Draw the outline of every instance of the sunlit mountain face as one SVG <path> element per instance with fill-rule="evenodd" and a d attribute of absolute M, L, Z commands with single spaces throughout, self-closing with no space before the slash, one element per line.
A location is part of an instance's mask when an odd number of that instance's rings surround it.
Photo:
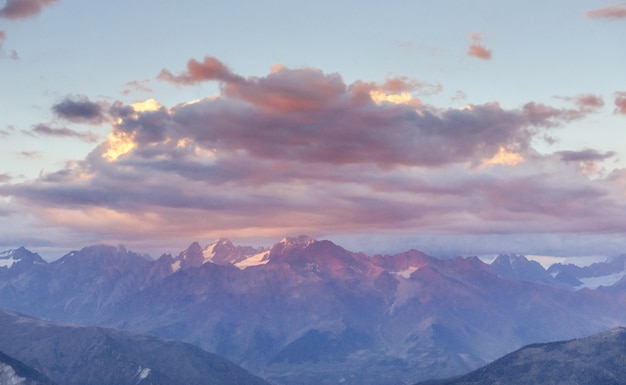
<path fill-rule="evenodd" d="M 100 245 L 69 252 L 60 259 L 48 263 L 38 255 L 22 248 L 0 253 L 0 307 L 49 320 L 77 324 L 105 326 L 190 343 L 228 359 L 274 384 L 331 384 L 343 378 L 342 383 L 367 384 L 409 384 L 431 378 L 442 378 L 466 373 L 524 345 L 586 336 L 626 322 L 622 263 L 616 258 L 584 268 L 557 264 L 547 269 L 519 254 L 501 254 L 489 265 L 475 257 L 439 259 L 416 250 L 390 255 L 370 255 L 352 252 L 330 241 L 303 236 L 284 239 L 268 248 L 238 246 L 224 238 L 205 245 L 195 242 L 175 256 L 164 254 L 156 259 L 123 248 Z M 575 279 L 563 279 L 565 272 Z"/>

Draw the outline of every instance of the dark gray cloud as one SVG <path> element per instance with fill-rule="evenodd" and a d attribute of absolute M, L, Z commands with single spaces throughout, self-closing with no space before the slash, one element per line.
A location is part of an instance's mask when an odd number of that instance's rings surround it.
<path fill-rule="evenodd" d="M 569 162 L 593 162 L 602 161 L 610 158 L 616 155 L 616 152 L 612 151 L 602 153 L 592 149 L 587 149 L 579 151 L 559 151 L 555 153 L 559 156 L 562 161 Z"/>
<path fill-rule="evenodd" d="M 39 124 L 31 129 L 31 133 L 39 135 L 54 137 L 58 137 L 75 138 L 87 142 L 96 143 L 100 138 L 95 134 L 91 132 L 81 132 L 67 128 L 53 128 L 47 125 L 43 124 Z"/>
<path fill-rule="evenodd" d="M 102 104 L 90 101 L 87 97 L 82 96 L 80 97 L 67 97 L 63 100 L 52 107 L 53 111 L 59 118 L 76 123 L 96 124 L 100 124 L 106 121 L 106 112 L 105 108 Z"/>

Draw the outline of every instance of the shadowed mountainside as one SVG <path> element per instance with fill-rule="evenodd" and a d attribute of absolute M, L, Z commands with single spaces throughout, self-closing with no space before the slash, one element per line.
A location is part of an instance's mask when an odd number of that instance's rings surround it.
<path fill-rule="evenodd" d="M 626 385 L 626 328 L 615 328 L 608 332 L 599 334 L 586 338 L 568 341 L 529 345 L 503 357 L 484 367 L 465 375 L 452 379 L 421 382 L 417 385 L 461 385 L 496 384 L 519 385 L 535 384 L 552 385 L 569 385 L 573 384 L 582 385 Z"/>
<path fill-rule="evenodd" d="M 195 384 L 200 385 L 268 385 L 265 381 L 248 373 L 225 359 L 204 351 L 190 344 L 158 339 L 105 328 L 61 325 L 26 317 L 7 311 L 0 311 L 0 350 L 39 371 L 60 384 L 67 385 L 136 385 L 140 384 L 147 385 Z M 44 385 L 52 382 L 36 382 Z"/>

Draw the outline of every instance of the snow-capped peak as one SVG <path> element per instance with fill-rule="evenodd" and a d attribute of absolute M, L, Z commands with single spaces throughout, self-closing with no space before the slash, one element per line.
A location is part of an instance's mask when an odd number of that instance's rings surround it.
<path fill-rule="evenodd" d="M 204 259 L 203 263 L 212 262 L 216 262 L 215 259 L 216 254 L 221 250 L 225 250 L 230 251 L 235 247 L 230 240 L 225 238 L 219 238 L 204 248 L 202 252 Z"/>
<path fill-rule="evenodd" d="M 263 251 L 247 258 L 234 264 L 238 269 L 243 270 L 249 267 L 267 264 L 271 260 L 269 259 L 270 251 Z"/>
<path fill-rule="evenodd" d="M 305 235 L 301 235 L 297 237 L 286 237 L 282 239 L 279 243 L 285 245 L 283 246 L 287 248 L 294 247 L 305 247 L 315 242 L 315 239 L 309 236 Z"/>
<path fill-rule="evenodd" d="M 397 276 L 399 276 L 406 279 L 409 279 L 413 273 L 420 269 L 416 266 L 411 266 L 406 269 L 401 271 L 393 272 L 391 273 Z"/>
<path fill-rule="evenodd" d="M 13 267 L 16 263 L 21 262 L 29 264 L 37 264 L 41 265 L 47 263 L 37 254 L 33 253 L 29 251 L 23 247 L 16 249 L 11 249 L 4 251 L 0 252 L 0 268 L 4 267 L 9 269 Z"/>
<path fill-rule="evenodd" d="M 238 267 L 243 266 L 247 267 L 267 262 L 263 260 L 263 256 L 258 256 L 265 250 L 255 248 L 248 246 L 235 246 L 229 239 L 221 238 L 214 241 L 207 246 L 202 248 L 198 242 L 195 242 L 175 258 L 171 264 L 173 272 L 190 267 L 197 267 L 209 263 L 220 265 L 235 265 Z M 257 257 L 258 261 L 254 259 L 251 257 Z"/>

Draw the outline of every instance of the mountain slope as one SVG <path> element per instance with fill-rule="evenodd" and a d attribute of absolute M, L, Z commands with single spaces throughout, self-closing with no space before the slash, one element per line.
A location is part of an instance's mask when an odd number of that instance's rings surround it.
<path fill-rule="evenodd" d="M 37 369 L 60 384 L 69 385 L 147 384 L 158 385 L 174 384 L 267 385 L 267 383 L 224 359 L 204 351 L 192 345 L 179 342 L 169 341 L 103 328 L 60 325 L 25 317 L 12 312 L 0 311 L 0 350 Z"/>
<path fill-rule="evenodd" d="M 626 328 L 615 328 L 608 332 L 581 339 L 568 341 L 529 345 L 503 357 L 486 366 L 468 374 L 454 379 L 423 382 L 419 385 L 455 385 L 488 384 L 525 385 L 529 384 L 564 385 L 576 384 L 581 385 L 622 385 L 626 383 Z"/>

